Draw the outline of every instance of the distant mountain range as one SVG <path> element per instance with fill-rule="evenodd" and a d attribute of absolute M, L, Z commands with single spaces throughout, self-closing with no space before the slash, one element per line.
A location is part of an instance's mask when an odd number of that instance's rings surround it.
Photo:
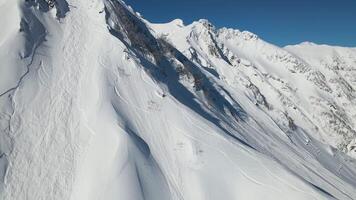
<path fill-rule="evenodd" d="M 356 196 L 356 48 L 319 45 L 309 42 L 282 48 L 266 42 L 253 33 L 225 28 L 217 29 L 208 20 L 200 20 L 189 25 L 178 19 L 165 24 L 152 24 L 120 0 L 0 0 L 1 19 L 0 44 L 0 199 L 7 200 L 205 200 L 313 200 L 329 199 L 354 200 Z"/>

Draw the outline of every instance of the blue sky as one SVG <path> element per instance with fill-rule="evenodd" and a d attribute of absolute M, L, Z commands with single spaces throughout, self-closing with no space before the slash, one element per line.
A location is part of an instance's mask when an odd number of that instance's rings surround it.
<path fill-rule="evenodd" d="M 280 46 L 308 41 L 321 44 L 325 44 L 356 47 L 356 0 L 270 0 L 125 0 L 125 2 L 133 7 L 136 11 L 141 13 L 145 18 L 152 22 L 168 22 L 174 19 L 179 18 L 183 19 L 186 25 L 197 19 L 205 18 L 210 21 L 217 27 L 227 27 L 236 28 L 242 30 L 248 30 L 258 35 L 265 40 Z"/>

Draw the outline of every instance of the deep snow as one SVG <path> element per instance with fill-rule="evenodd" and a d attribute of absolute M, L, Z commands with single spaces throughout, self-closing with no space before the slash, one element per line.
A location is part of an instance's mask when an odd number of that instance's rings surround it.
<path fill-rule="evenodd" d="M 355 126 L 356 120 L 355 105 L 356 49 L 318 45 L 308 43 L 280 48 L 266 42 L 250 32 L 227 29 L 217 29 L 205 19 L 186 26 L 180 19 L 166 24 L 153 24 L 145 20 L 122 2 L 114 0 L 57 0 L 53 9 L 43 0 L 0 0 L 0 10 L 4 17 L 0 19 L 0 176 L 0 199 L 9 200 L 74 200 L 121 199 L 126 200 L 211 199 L 282 200 L 356 199 Z"/>

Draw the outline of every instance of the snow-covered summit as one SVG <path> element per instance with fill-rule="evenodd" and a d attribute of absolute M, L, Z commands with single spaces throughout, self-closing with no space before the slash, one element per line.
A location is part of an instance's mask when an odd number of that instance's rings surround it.
<path fill-rule="evenodd" d="M 310 129 L 318 139 L 354 156 L 353 148 L 355 136 L 355 115 L 352 108 L 355 104 L 353 99 L 355 82 L 352 77 L 355 70 L 355 51 L 351 48 L 336 47 L 306 43 L 294 46 L 288 46 L 283 49 L 259 39 L 256 35 L 245 31 L 223 28 L 216 31 L 194 23 L 186 28 L 164 33 L 164 30 L 171 29 L 162 27 L 154 29 L 163 34 L 168 34 L 167 39 L 180 50 L 191 56 L 191 49 L 194 49 L 196 62 L 215 68 L 221 78 L 226 76 L 223 72 L 219 73 L 221 60 L 234 67 L 240 72 L 231 79 L 246 79 L 256 85 L 257 83 L 262 87 L 258 90 L 270 98 L 265 99 L 274 102 L 269 105 L 279 109 L 281 113 L 291 108 L 300 112 L 300 122 L 311 121 Z M 339 114 L 336 114 L 327 107 L 321 106 L 325 103 L 337 108 Z M 252 70 L 239 67 L 244 65 L 253 66 Z M 316 112 L 319 107 L 320 112 L 308 117 L 309 113 Z M 226 69 L 229 75 L 235 69 Z M 260 74 L 252 76 L 245 73 Z M 279 83 L 272 83 L 279 79 Z M 324 123 L 326 120 L 333 123 Z M 212 59 L 218 57 L 218 61 Z M 270 85 L 270 89 L 265 88 Z M 299 105 L 302 110 L 298 110 Z"/>
<path fill-rule="evenodd" d="M 175 26 L 182 27 L 184 26 L 184 24 L 183 20 L 179 19 L 176 19 L 171 22 L 171 23 L 175 25 Z"/>
<path fill-rule="evenodd" d="M 0 22 L 0 61 L 0 200 L 95 200 L 100 199 L 149 200 L 262 199 L 288 199 L 292 200 L 331 199 L 356 200 L 355 97 L 355 49 L 315 45 L 300 45 L 281 48 L 264 41 L 253 33 L 225 28 L 217 29 L 208 20 L 201 20 L 185 26 L 181 19 L 161 25 L 150 23 L 121 0 L 29 0 L 23 1 L 1 0 L 0 10 L 4 15 Z"/>

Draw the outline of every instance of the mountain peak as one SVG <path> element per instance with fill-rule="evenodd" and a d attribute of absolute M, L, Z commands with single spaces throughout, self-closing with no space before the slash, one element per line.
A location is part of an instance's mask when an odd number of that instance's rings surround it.
<path fill-rule="evenodd" d="M 196 22 L 202 25 L 209 30 L 215 30 L 215 26 L 209 21 L 206 19 L 201 19 Z"/>
<path fill-rule="evenodd" d="M 356 53 L 355 49 L 332 47 L 310 48 L 306 46 L 281 48 L 265 42 L 252 32 L 224 28 L 216 29 L 208 20 L 201 20 L 185 26 L 182 20 L 178 19 L 166 24 L 153 24 L 143 18 L 121 0 L 28 0 L 24 1 L 2 0 L 0 4 L 0 12 L 4 15 L 0 20 L 0 95 L 0 200 L 95 200 L 99 199 L 112 200 L 190 200 L 223 199 L 274 200 L 278 199 L 299 200 L 356 200 Z"/>
<path fill-rule="evenodd" d="M 184 27 L 184 23 L 182 19 L 174 19 L 174 20 L 170 22 L 170 23 L 175 25 L 179 27 Z"/>

